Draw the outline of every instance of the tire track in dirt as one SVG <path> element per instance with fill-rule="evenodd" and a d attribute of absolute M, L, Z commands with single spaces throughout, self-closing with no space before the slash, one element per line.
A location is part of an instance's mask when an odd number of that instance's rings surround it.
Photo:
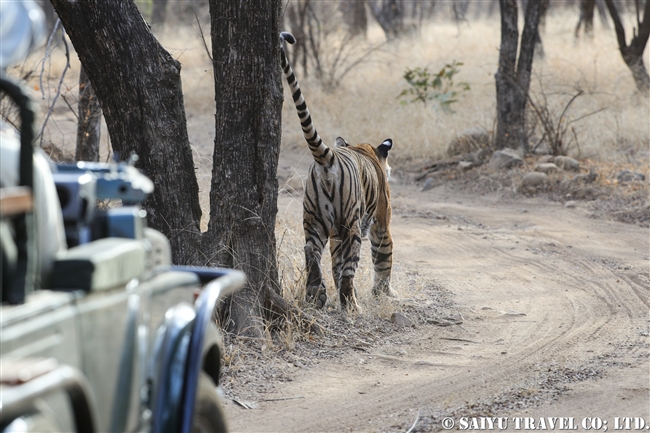
<path fill-rule="evenodd" d="M 419 324 L 418 338 L 379 346 L 376 353 L 349 354 L 333 362 L 322 362 L 314 369 L 298 371 L 294 379 L 277 390 L 279 396 L 301 395 L 305 398 L 274 404 L 262 404 L 258 411 L 235 412 L 233 428 L 243 431 L 393 431 L 411 425 L 418 409 L 426 407 L 443 414 L 501 394 L 510 389 L 529 387 L 554 369 L 575 368 L 604 359 L 596 368 L 608 369 L 607 359 L 614 350 L 637 367 L 645 366 L 648 349 L 637 329 L 647 325 L 648 288 L 642 276 L 627 276 L 591 258 L 601 254 L 601 244 L 613 245 L 607 252 L 612 262 L 632 263 L 636 269 L 648 264 L 625 249 L 628 243 L 647 252 L 648 243 L 642 229 L 593 221 L 565 209 L 527 202 L 530 211 L 522 216 L 519 204 L 498 206 L 475 197 L 465 198 L 467 205 L 445 203 L 433 192 L 426 196 L 430 201 L 407 188 L 398 191 L 401 204 L 417 211 L 405 219 L 397 208 L 392 228 L 396 246 L 395 259 L 413 269 L 421 280 L 433 281 L 454 293 L 458 309 L 465 318 L 463 325 L 443 328 Z M 585 412 L 583 400 L 579 406 L 566 402 L 564 408 L 576 417 L 593 415 Z M 596 390 L 593 398 L 600 401 L 615 391 L 610 383 Z M 608 406 L 601 402 L 596 405 L 623 409 L 625 403 L 613 403 Z M 644 394 L 633 391 L 636 398 Z M 400 350 L 404 355 L 392 356 Z"/>
<path fill-rule="evenodd" d="M 573 275 L 567 272 L 562 273 L 564 279 L 573 281 L 576 287 L 599 299 L 609 310 L 607 316 L 591 315 L 590 320 L 597 316 L 600 323 L 588 337 L 594 337 L 605 327 L 611 324 L 611 320 L 620 320 L 616 306 L 624 308 L 629 319 L 635 319 L 633 307 L 638 310 L 637 301 L 641 300 L 646 306 L 648 302 L 648 290 L 646 286 L 645 298 L 642 294 L 643 288 L 639 285 L 635 287 L 631 280 L 611 270 L 606 266 L 596 264 L 592 261 L 574 254 L 562 254 L 562 262 L 567 261 L 570 267 L 580 267 L 584 268 L 582 275 Z M 534 267 L 545 273 L 557 272 L 557 268 L 553 268 L 554 264 L 543 261 L 530 262 L 528 258 L 517 256 L 502 248 L 495 248 L 503 255 L 509 257 L 512 262 L 517 261 Z M 603 280 L 615 280 L 620 283 L 625 283 L 626 287 L 620 286 L 616 288 L 609 283 L 602 283 L 596 280 L 596 276 Z M 636 295 L 636 299 L 628 299 L 625 295 L 627 291 L 631 291 Z M 558 335 L 558 339 L 562 337 L 565 333 Z"/>

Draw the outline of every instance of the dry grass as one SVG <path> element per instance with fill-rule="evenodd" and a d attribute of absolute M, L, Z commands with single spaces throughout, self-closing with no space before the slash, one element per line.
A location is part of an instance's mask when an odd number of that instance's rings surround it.
<path fill-rule="evenodd" d="M 348 76 L 342 86 L 332 93 L 323 92 L 315 80 L 302 80 L 302 87 L 321 136 L 330 144 L 338 134 L 352 142 L 378 143 L 388 136 L 396 140 L 392 158 L 397 164 L 440 157 L 449 142 L 456 134 L 473 127 L 481 126 L 489 130 L 493 129 L 495 114 L 495 95 L 494 74 L 497 68 L 499 40 L 499 22 L 482 20 L 460 27 L 448 22 L 432 22 L 424 28 L 421 35 L 392 43 Z M 574 16 L 549 16 L 543 37 L 546 56 L 544 60 L 537 60 L 534 67 L 533 97 L 546 94 L 550 106 L 560 110 L 574 89 L 582 89 L 585 93 L 571 108 L 569 120 L 600 109 L 606 109 L 575 124 L 580 146 L 569 149 L 573 156 L 628 162 L 644 157 L 647 161 L 650 132 L 648 99 L 635 96 L 635 87 L 629 71 L 620 57 L 613 32 L 598 32 L 593 41 L 576 41 L 573 36 Z M 471 88 L 454 107 L 456 114 L 449 114 L 415 105 L 400 106 L 396 97 L 405 84 L 401 77 L 406 67 L 425 66 L 437 70 L 454 59 L 465 63 L 456 80 L 470 83 Z M 298 122 L 287 94 L 284 115 L 284 144 L 303 146 Z M 370 33 L 370 40 L 376 42 L 383 36 L 375 27 Z"/>

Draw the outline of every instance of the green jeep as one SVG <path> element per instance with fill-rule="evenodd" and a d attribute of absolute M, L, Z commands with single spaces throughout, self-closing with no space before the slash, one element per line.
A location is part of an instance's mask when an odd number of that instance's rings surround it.
<path fill-rule="evenodd" d="M 32 144 L 34 110 L 21 86 L 1 74 L 0 89 L 20 108 L 21 132 L 0 124 L 0 239 L 2 304 L 0 314 L 0 430 L 4 432 L 105 431 L 148 431 L 159 432 L 222 431 L 227 430 L 217 391 L 221 353 L 219 332 L 212 315 L 219 298 L 242 288 L 245 278 L 241 272 L 225 269 L 177 267 L 170 265 L 170 244 L 163 234 L 146 227 L 145 214 L 140 205 L 154 185 L 130 164 L 81 163 L 55 166 Z M 119 198 L 123 206 L 98 210 L 96 201 Z M 2 16 L 12 7 L 29 9 L 29 2 L 2 3 Z"/>

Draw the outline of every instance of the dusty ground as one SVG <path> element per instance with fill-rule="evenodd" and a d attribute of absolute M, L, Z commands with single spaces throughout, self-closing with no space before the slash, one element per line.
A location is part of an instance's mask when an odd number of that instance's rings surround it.
<path fill-rule="evenodd" d="M 616 417 L 641 417 L 650 425 L 649 267 L 650 257 L 648 228 L 593 217 L 586 201 L 573 208 L 542 198 L 471 193 L 444 185 L 420 193 L 407 175 L 392 183 L 394 254 L 401 297 L 370 308 L 375 314 L 342 314 L 333 301 L 325 313 L 312 312 L 326 330 L 326 336 L 276 337 L 265 343 L 228 340 L 229 352 L 223 381 L 231 430 L 257 432 L 266 431 L 438 431 L 445 416 L 459 423 L 462 417 L 509 417 L 509 429 L 516 429 L 515 417 L 546 417 L 571 417 L 580 431 L 585 417 L 600 417 L 613 430 Z M 280 179 L 305 171 L 308 160 L 301 151 L 284 152 L 280 166 Z M 284 193 L 279 200 L 280 217 L 300 220 L 301 198 Z M 413 327 L 400 327 L 390 322 L 390 312 L 400 312 L 413 322 Z"/>

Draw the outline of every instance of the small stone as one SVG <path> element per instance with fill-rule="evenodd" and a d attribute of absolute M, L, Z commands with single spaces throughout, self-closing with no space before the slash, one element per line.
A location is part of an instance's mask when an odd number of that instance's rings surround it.
<path fill-rule="evenodd" d="M 398 312 L 394 312 L 391 316 L 391 322 L 400 327 L 409 327 L 414 326 L 412 322 L 408 317 L 403 314 Z"/>
<path fill-rule="evenodd" d="M 576 172 L 580 170 L 580 165 L 579 161 L 578 161 L 573 158 L 566 156 L 561 155 L 553 157 L 553 161 L 557 167 L 567 171 L 576 171 Z"/>
<path fill-rule="evenodd" d="M 460 313 L 456 313 L 451 317 L 456 323 L 457 324 L 461 324 L 464 322 L 464 318 L 462 314 Z"/>
<path fill-rule="evenodd" d="M 472 162 L 468 161 L 460 161 L 458 164 L 459 169 L 463 170 L 464 171 L 472 168 L 474 165 Z"/>
<path fill-rule="evenodd" d="M 633 172 L 629 170 L 623 170 L 617 174 L 616 178 L 619 183 L 625 183 L 639 181 L 645 181 L 645 175 L 637 172 Z"/>
<path fill-rule="evenodd" d="M 427 178 L 422 186 L 418 191 L 421 192 L 428 190 L 434 187 L 434 180 L 431 178 Z"/>
<path fill-rule="evenodd" d="M 545 187 L 548 181 L 548 177 L 545 173 L 539 172 L 529 172 L 523 177 L 521 185 L 522 189 L 527 192 L 533 192 L 541 188 Z"/>
<path fill-rule="evenodd" d="M 489 166 L 494 169 L 509 169 L 518 166 L 523 165 L 523 160 L 515 150 L 506 148 L 494 152 L 489 162 Z"/>
<path fill-rule="evenodd" d="M 565 202 L 564 206 L 565 208 L 569 208 L 571 209 L 576 208 L 577 202 L 572 200 Z"/>
<path fill-rule="evenodd" d="M 545 173 L 547 174 L 559 172 L 559 168 L 553 163 L 548 162 L 550 163 L 539 163 L 535 165 L 535 171 Z"/>

